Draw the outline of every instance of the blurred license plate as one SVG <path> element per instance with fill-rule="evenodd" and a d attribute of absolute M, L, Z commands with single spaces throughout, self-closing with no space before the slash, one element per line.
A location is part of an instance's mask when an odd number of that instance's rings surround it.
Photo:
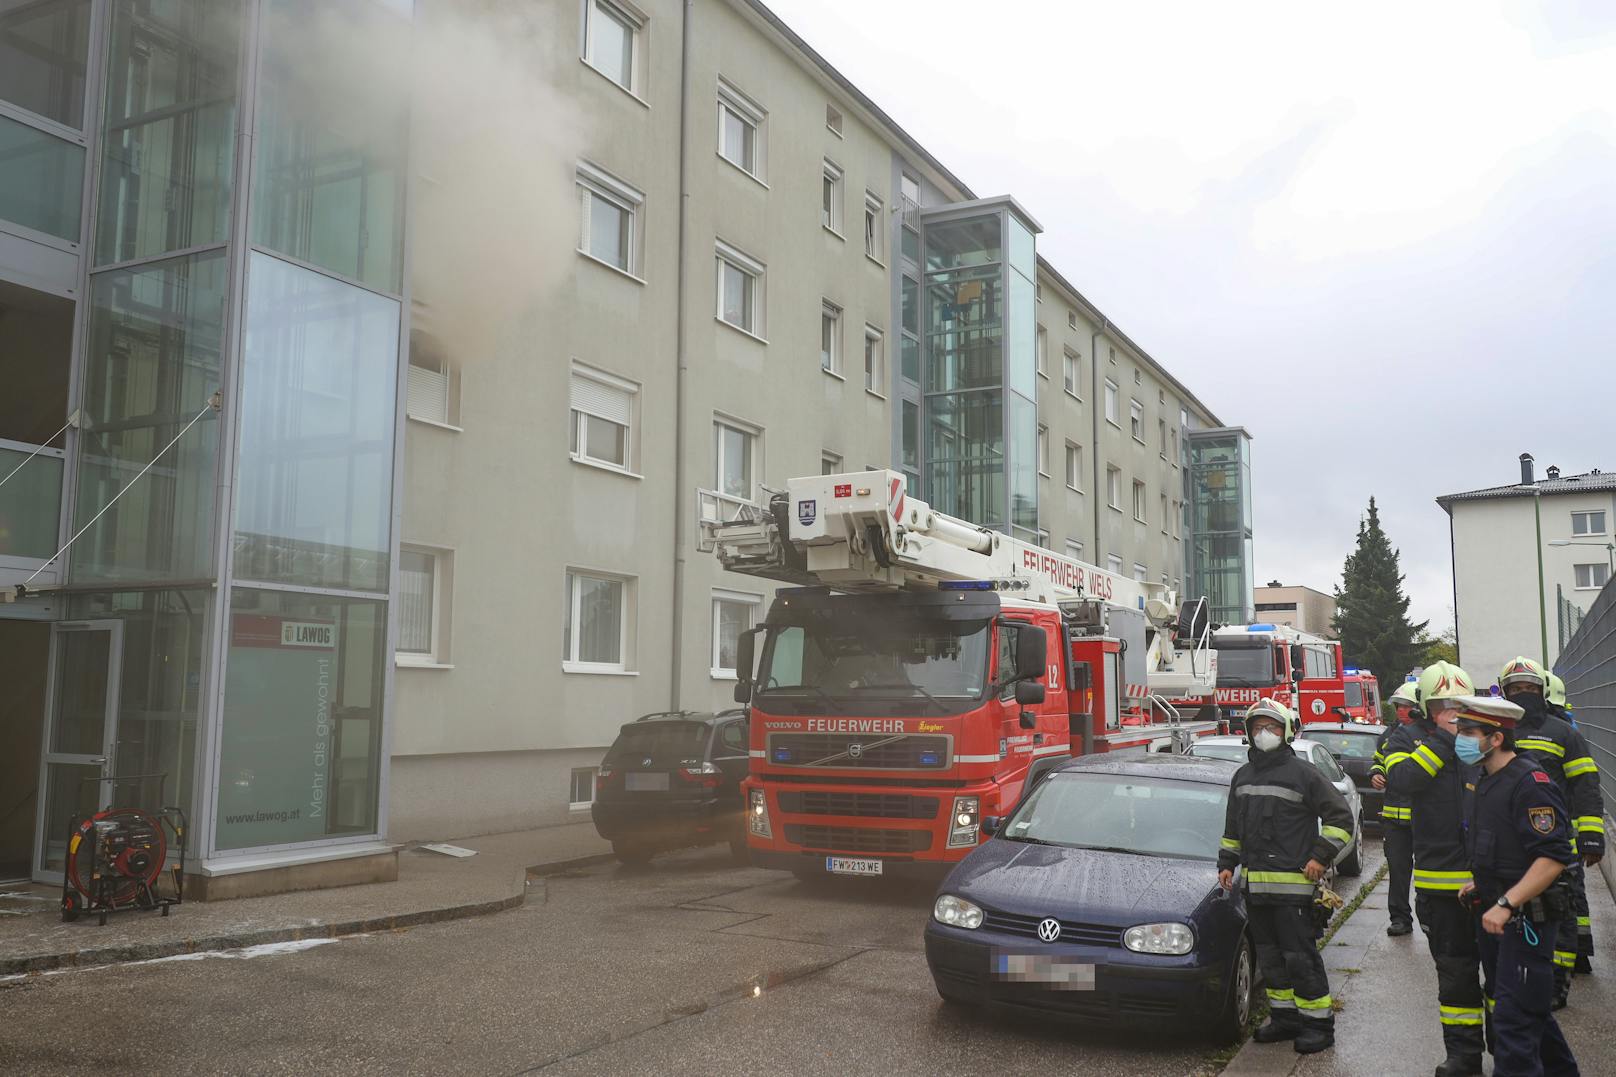
<path fill-rule="evenodd" d="M 1042 955 L 1005 953 L 997 953 L 994 957 L 994 971 L 997 978 L 1019 982 L 1046 984 L 1060 990 L 1095 990 L 1095 966 L 1090 963 L 1076 963 Z"/>
<path fill-rule="evenodd" d="M 883 862 L 878 859 L 833 857 L 826 857 L 826 868 L 828 872 L 848 875 L 871 876 L 880 876 L 883 872 Z"/>
<path fill-rule="evenodd" d="M 667 773 L 627 773 L 626 778 L 626 790 L 631 791 L 667 791 L 669 787 L 669 779 Z"/>

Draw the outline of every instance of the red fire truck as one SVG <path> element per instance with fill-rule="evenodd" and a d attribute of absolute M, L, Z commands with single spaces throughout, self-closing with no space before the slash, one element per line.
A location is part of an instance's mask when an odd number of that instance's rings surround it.
<path fill-rule="evenodd" d="M 1205 600 L 1179 605 L 1169 588 L 1119 576 L 945 514 L 906 494 L 901 473 L 878 471 L 794 479 L 761 510 L 730 522 L 703 522 L 704 539 L 729 570 L 800 585 L 779 591 L 763 624 L 740 637 L 736 699 L 750 704 L 750 775 L 743 787 L 753 862 L 802 874 L 881 875 L 942 868 L 962 858 L 981 841 L 981 819 L 1006 813 L 1030 776 L 1070 754 L 1113 750 L 1213 732 L 1217 721 L 1181 721 L 1174 699 L 1213 709 L 1216 671 Z"/>
<path fill-rule="evenodd" d="M 1352 721 L 1367 724 L 1375 724 L 1381 722 L 1381 704 L 1377 679 L 1371 670 L 1359 668 L 1347 668 L 1343 674 L 1344 706 Z"/>
<path fill-rule="evenodd" d="M 1295 710 L 1302 724 L 1352 720 L 1347 708 L 1340 643 L 1274 623 L 1221 626 L 1212 636 L 1218 655 L 1217 705 L 1232 729 L 1243 730 L 1243 711 L 1262 698 L 1271 698 Z"/>

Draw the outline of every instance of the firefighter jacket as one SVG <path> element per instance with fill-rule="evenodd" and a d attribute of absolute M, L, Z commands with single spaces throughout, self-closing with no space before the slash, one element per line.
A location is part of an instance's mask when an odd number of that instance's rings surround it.
<path fill-rule="evenodd" d="M 1520 880 L 1535 861 L 1545 857 L 1567 865 L 1575 863 L 1566 803 L 1558 786 L 1547 773 L 1524 755 L 1518 755 L 1494 774 L 1480 774 L 1467 806 L 1467 832 L 1477 893 L 1484 905 L 1490 905 Z"/>
<path fill-rule="evenodd" d="M 1531 706 L 1517 724 L 1514 750 L 1539 765 L 1557 785 L 1567 802 L 1573 839 L 1579 852 L 1603 854 L 1605 849 L 1604 813 L 1597 766 L 1580 731 L 1548 712 L 1545 706 Z"/>
<path fill-rule="evenodd" d="M 1454 751 L 1454 736 L 1425 718 L 1404 727 L 1410 748 L 1391 759 L 1387 767 L 1388 792 L 1408 798 L 1412 806 L 1412 829 L 1414 860 L 1413 880 L 1416 891 L 1443 893 L 1452 898 L 1470 879 L 1464 832 L 1465 785 L 1473 782 L 1472 769 L 1457 761 Z"/>
<path fill-rule="evenodd" d="M 1315 884 L 1302 871 L 1310 859 L 1329 866 L 1352 839 L 1354 821 L 1345 800 L 1316 767 L 1297 756 L 1288 744 L 1271 752 L 1250 749 L 1248 762 L 1236 773 L 1231 786 L 1218 861 L 1220 871 L 1244 865 L 1249 900 L 1255 904 L 1313 904 Z"/>
<path fill-rule="evenodd" d="M 1386 776 L 1391 762 L 1406 755 L 1416 745 L 1410 734 L 1411 724 L 1397 722 L 1383 733 L 1378 743 L 1371 772 Z M 1411 822 L 1411 800 L 1407 794 L 1394 792 L 1389 786 L 1383 790 L 1382 825 L 1408 827 Z"/>

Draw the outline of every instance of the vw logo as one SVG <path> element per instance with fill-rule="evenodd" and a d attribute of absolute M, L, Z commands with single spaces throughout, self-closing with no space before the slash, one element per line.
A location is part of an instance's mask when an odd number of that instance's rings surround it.
<path fill-rule="evenodd" d="M 1053 918 L 1045 918 L 1037 925 L 1037 933 L 1040 940 L 1046 943 L 1052 943 L 1058 940 L 1061 934 L 1061 927 L 1059 921 Z"/>
<path fill-rule="evenodd" d="M 860 743 L 850 743 L 847 748 L 847 752 L 850 758 L 855 759 L 861 758 L 864 746 Z"/>
<path fill-rule="evenodd" d="M 653 760 L 649 757 L 642 760 L 642 767 L 648 768 L 652 766 Z"/>

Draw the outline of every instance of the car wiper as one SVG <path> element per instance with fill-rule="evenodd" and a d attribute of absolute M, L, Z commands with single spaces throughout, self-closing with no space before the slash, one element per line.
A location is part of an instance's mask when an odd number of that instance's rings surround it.
<path fill-rule="evenodd" d="M 1156 857 L 1166 856 L 1167 854 L 1138 849 L 1115 846 L 1097 846 L 1080 844 L 1071 847 L 1087 850 Z"/>
<path fill-rule="evenodd" d="M 1039 838 L 1027 836 L 1012 836 L 1007 834 L 1003 836 L 1004 840 L 1015 842 L 1045 846 L 1068 847 L 1065 843 L 1061 843 Z"/>

